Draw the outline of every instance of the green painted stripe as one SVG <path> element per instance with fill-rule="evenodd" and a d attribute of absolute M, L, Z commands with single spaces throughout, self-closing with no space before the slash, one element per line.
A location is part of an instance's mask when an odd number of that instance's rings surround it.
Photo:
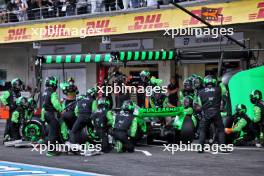
<path fill-rule="evenodd" d="M 75 58 L 74 62 L 76 63 L 80 63 L 81 59 L 81 55 L 76 55 Z"/>
<path fill-rule="evenodd" d="M 139 52 L 137 50 L 135 53 L 134 60 L 138 60 L 139 58 Z"/>
<path fill-rule="evenodd" d="M 174 51 L 169 51 L 169 58 L 167 59 L 172 60 L 174 55 Z"/>
<path fill-rule="evenodd" d="M 148 60 L 152 60 L 153 58 L 153 51 L 149 51 L 148 54 Z"/>
<path fill-rule="evenodd" d="M 65 62 L 66 63 L 71 63 L 71 59 L 72 55 L 66 55 Z"/>
<path fill-rule="evenodd" d="M 62 61 L 62 56 L 61 55 L 57 55 L 56 58 L 55 62 L 57 63 L 61 63 Z"/>
<path fill-rule="evenodd" d="M 127 59 L 128 61 L 131 60 L 132 56 L 132 52 L 128 51 L 130 52 L 127 52 Z"/>
<path fill-rule="evenodd" d="M 96 54 L 95 56 L 95 60 L 93 61 L 97 62 L 100 62 L 101 60 L 101 54 Z"/>
<path fill-rule="evenodd" d="M 46 63 L 48 64 L 52 63 L 52 56 L 48 55 L 47 57 L 46 55 Z"/>
<path fill-rule="evenodd" d="M 120 52 L 120 60 L 123 61 L 124 61 L 125 57 L 125 52 Z"/>
<path fill-rule="evenodd" d="M 162 51 L 162 60 L 165 60 L 167 55 L 167 52 L 166 51 Z"/>
<path fill-rule="evenodd" d="M 159 60 L 160 53 L 161 52 L 157 51 L 155 53 L 155 60 Z"/>
<path fill-rule="evenodd" d="M 145 60 L 146 58 L 146 53 L 147 52 L 143 51 L 141 53 L 141 60 Z"/>
<path fill-rule="evenodd" d="M 85 62 L 87 63 L 91 61 L 91 55 L 89 54 L 88 53 L 85 57 Z"/>
<path fill-rule="evenodd" d="M 69 63 L 73 63 L 71 62 L 78 63 L 83 62 L 88 63 L 92 61 L 95 62 L 110 62 L 112 56 L 109 52 L 108 54 L 96 54 L 94 55 L 90 54 L 84 55 L 79 54 L 77 55 L 46 55 L 44 56 L 46 65 L 47 64 L 56 63 L 63 63 L 61 62 Z M 142 60 L 140 61 L 149 60 L 173 60 L 175 56 L 175 55 L 174 51 L 125 51 L 127 52 L 122 51 L 120 52 L 119 53 L 119 57 L 120 61 L 129 61 L 136 60 L 134 61 Z"/>
<path fill-rule="evenodd" d="M 104 61 L 105 62 L 110 62 L 111 56 L 111 54 L 105 54 Z"/>

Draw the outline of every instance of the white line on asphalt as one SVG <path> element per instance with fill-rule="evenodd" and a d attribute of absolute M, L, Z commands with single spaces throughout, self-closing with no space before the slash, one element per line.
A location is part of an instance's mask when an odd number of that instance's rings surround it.
<path fill-rule="evenodd" d="M 153 155 L 149 152 L 145 150 L 141 150 L 135 149 L 135 151 L 140 152 L 141 152 L 147 156 L 151 156 Z"/>
<path fill-rule="evenodd" d="M 247 147 L 234 147 L 234 149 L 241 150 L 253 150 L 260 151 L 264 151 L 264 148 L 255 148 L 251 147 L 253 148 Z"/>
<path fill-rule="evenodd" d="M 227 153 L 217 152 L 218 153 L 212 152 L 208 152 L 214 155 L 220 155 L 218 154 L 223 155 L 227 155 L 231 154 L 231 152 Z"/>
<path fill-rule="evenodd" d="M 144 145 L 144 148 L 146 146 L 147 147 L 148 146 L 153 147 L 164 148 L 164 146 L 162 145 Z"/>

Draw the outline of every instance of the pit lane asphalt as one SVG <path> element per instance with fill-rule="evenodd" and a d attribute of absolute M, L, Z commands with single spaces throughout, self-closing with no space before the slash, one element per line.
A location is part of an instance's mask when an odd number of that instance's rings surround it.
<path fill-rule="evenodd" d="M 136 147 L 140 150 L 145 150 L 151 153 L 153 156 L 147 156 L 140 152 L 119 154 L 113 153 L 90 157 L 77 156 L 71 155 L 64 155 L 49 158 L 34 151 L 33 153 L 30 148 L 7 148 L 2 145 L 2 139 L 4 127 L 4 123 L 0 123 L 0 133 L 1 137 L 0 154 L 0 160 L 53 167 L 98 173 L 103 174 L 121 176 L 173 176 L 177 175 L 188 176 L 223 176 L 227 175 L 246 176 L 252 175 L 257 176 L 264 176 L 264 149 L 258 149 L 254 148 L 250 149 L 235 149 L 231 154 L 220 154 L 214 155 L 210 153 L 199 154 L 195 152 L 177 152 L 173 155 L 169 152 L 163 152 L 164 148 L 161 146 L 146 146 Z"/>

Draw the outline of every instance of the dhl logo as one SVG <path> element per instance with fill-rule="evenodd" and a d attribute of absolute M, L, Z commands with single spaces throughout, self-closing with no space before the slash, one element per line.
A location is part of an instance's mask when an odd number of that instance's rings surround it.
<path fill-rule="evenodd" d="M 202 17 L 202 15 L 207 15 L 210 17 L 206 19 L 206 20 L 211 23 L 219 23 L 217 24 L 221 23 L 221 19 L 222 17 L 217 18 L 217 20 L 215 20 L 216 15 L 221 14 L 222 14 L 223 9 L 221 6 L 220 8 L 216 8 L 217 10 L 217 11 L 215 10 L 211 12 L 203 12 L 205 14 L 202 14 L 202 13 L 202 9 L 192 10 L 191 12 L 200 17 Z M 200 21 L 192 17 L 190 18 L 192 19 L 184 20 L 183 21 L 183 26 L 196 25 L 203 24 Z M 231 22 L 232 20 L 232 16 L 224 16 L 223 18 L 223 22 Z"/>
<path fill-rule="evenodd" d="M 87 32 L 90 34 L 105 33 L 116 32 L 116 27 L 110 27 L 110 20 L 98 20 L 96 21 L 88 21 L 86 24 L 87 28 Z"/>
<path fill-rule="evenodd" d="M 128 30 L 136 30 L 153 29 L 159 29 L 167 27 L 169 27 L 169 23 L 167 22 L 161 22 L 161 20 L 162 14 L 154 14 L 152 15 L 140 16 L 136 16 L 134 19 L 134 25 L 128 26 Z"/>
<path fill-rule="evenodd" d="M 5 37 L 5 41 L 15 41 L 22 40 L 26 40 L 31 38 L 31 35 L 28 35 L 26 34 L 27 30 L 26 28 L 20 28 L 16 29 L 9 29 L 8 31 L 8 35 L 9 36 Z"/>
<path fill-rule="evenodd" d="M 253 20 L 260 19 L 264 18 L 264 2 L 260 2 L 259 4 L 258 2 L 257 8 L 259 9 L 257 13 L 249 14 L 249 20 Z"/>
<path fill-rule="evenodd" d="M 45 26 L 44 31 L 42 34 L 43 37 L 46 38 L 58 37 L 71 36 L 71 30 L 66 28 L 66 25 L 64 24 L 57 24 L 55 25 L 49 25 Z"/>

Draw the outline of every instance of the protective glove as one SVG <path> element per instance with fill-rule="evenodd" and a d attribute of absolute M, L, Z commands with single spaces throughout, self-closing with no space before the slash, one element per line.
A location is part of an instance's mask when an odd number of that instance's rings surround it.
<path fill-rule="evenodd" d="M 225 128 L 225 133 L 228 134 L 232 133 L 233 131 L 233 129 L 231 128 Z"/>

